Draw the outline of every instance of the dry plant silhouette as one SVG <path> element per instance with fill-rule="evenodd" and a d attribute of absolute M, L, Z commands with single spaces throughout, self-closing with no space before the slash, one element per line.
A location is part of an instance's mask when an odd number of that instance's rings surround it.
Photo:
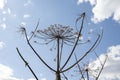
<path fill-rule="evenodd" d="M 83 37 L 82 31 L 83 33 L 83 28 L 85 16 L 85 13 L 83 13 L 76 19 L 75 26 L 76 24 L 76 29 L 72 28 L 69 26 L 64 26 L 60 24 L 56 24 L 52 25 L 46 29 L 43 30 L 39 29 L 38 30 L 39 22 L 38 23 L 35 29 L 35 30 L 32 31 L 32 35 L 28 38 L 27 32 L 25 27 L 23 26 L 21 26 L 19 31 L 23 34 L 24 34 L 27 42 L 27 44 L 31 49 L 39 60 L 48 68 L 53 72 L 56 74 L 56 80 L 72 80 L 69 78 L 71 77 L 67 75 L 67 71 L 68 72 L 74 68 L 75 70 L 74 69 L 73 74 L 75 71 L 78 75 L 77 76 L 79 77 L 78 80 L 90 80 L 90 79 L 94 80 L 98 80 L 107 59 L 107 55 L 106 57 L 103 64 L 99 59 L 101 66 L 100 68 L 95 70 L 91 70 L 88 66 L 90 65 L 88 64 L 82 64 L 82 62 L 89 53 L 93 52 L 96 57 L 99 58 L 96 52 L 95 51 L 96 48 L 100 42 L 103 34 L 103 30 L 101 30 L 101 34 L 97 34 L 96 40 L 95 38 L 94 41 L 92 41 L 89 39 L 83 42 L 82 40 L 84 36 Z M 47 45 L 51 43 L 53 43 L 55 47 L 56 55 L 56 59 L 55 57 L 54 61 L 56 63 L 56 67 L 52 68 L 50 64 L 49 66 L 48 63 L 44 60 L 33 46 L 32 47 L 31 41 L 33 38 L 37 40 L 34 41 L 35 44 L 43 45 Z M 34 76 L 36 80 L 39 80 L 36 74 L 29 64 L 28 63 L 21 54 L 20 50 L 17 47 L 16 49 L 19 55 L 24 62 L 25 64 L 29 69 Z M 78 49 L 79 45 L 88 44 L 86 43 L 91 43 L 91 44 L 88 49 L 83 53 L 79 53 L 82 54 L 78 56 L 75 51 L 76 50 Z M 69 51 L 71 52 L 65 53 L 67 52 L 63 50 L 68 46 L 72 47 Z M 66 53 L 68 56 L 63 60 L 63 59 Z M 77 27 L 78 22 L 80 22 L 80 27 Z M 75 60 L 71 63 L 73 64 L 69 64 L 71 60 Z M 49 49 L 52 51 L 53 49 L 54 48 Z M 93 76 L 92 78 L 90 77 Z M 39 41 L 40 40 L 42 41 Z M 92 74 L 93 73 L 95 74 Z"/>

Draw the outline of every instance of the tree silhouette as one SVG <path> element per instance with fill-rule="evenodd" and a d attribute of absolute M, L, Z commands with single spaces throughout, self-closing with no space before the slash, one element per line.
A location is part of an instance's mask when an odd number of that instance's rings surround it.
<path fill-rule="evenodd" d="M 95 52 L 94 51 L 96 47 L 97 47 L 101 40 L 103 33 L 97 34 L 97 36 L 95 40 L 91 45 L 88 50 L 81 55 L 83 56 L 76 56 L 75 49 L 76 51 L 76 48 L 83 44 L 90 43 L 91 41 L 89 39 L 84 42 L 82 40 L 83 36 L 82 34 L 83 30 L 83 26 L 85 17 L 85 13 L 82 13 L 76 20 L 75 25 L 76 23 L 76 30 L 75 30 L 69 26 L 65 26 L 58 24 L 51 25 L 46 29 L 43 30 L 39 29 L 38 30 L 39 22 L 38 23 L 34 31 L 32 31 L 32 34 L 29 39 L 27 33 L 27 32 L 25 27 L 23 26 L 20 27 L 20 32 L 25 35 L 26 40 L 28 45 L 40 61 L 48 68 L 56 74 L 56 80 L 61 80 L 62 78 L 62 76 L 65 80 L 69 80 L 69 78 L 66 74 L 66 72 L 70 71 L 73 67 L 76 67 L 79 75 L 77 75 L 81 77 L 77 80 L 87 80 L 91 79 L 90 76 L 91 76 L 89 72 L 90 69 L 86 67 L 89 65 L 84 66 L 80 66 L 83 64 L 80 64 L 82 61 L 89 53 L 94 52 L 97 57 L 98 58 L 99 58 Z M 31 42 L 31 41 L 33 38 L 37 40 L 34 41 L 34 43 L 44 45 L 44 44 L 46 45 L 51 43 L 55 44 L 56 48 L 55 47 L 56 54 L 56 58 L 54 60 L 56 63 L 56 68 L 51 67 L 51 65 L 48 65 L 39 54 L 32 45 Z M 35 73 L 32 69 L 28 63 L 21 54 L 18 48 L 16 48 L 17 51 L 19 55 L 24 62 L 25 64 L 29 69 L 34 76 L 36 80 L 38 80 L 38 78 Z M 63 47 L 71 46 L 72 48 L 70 52 L 68 54 L 67 52 L 68 56 L 65 60 L 65 61 L 62 60 L 65 53 L 63 49 L 65 48 Z M 93 79 L 98 80 L 99 77 L 106 61 L 107 57 L 106 58 L 104 62 L 105 63 L 101 63 L 100 59 L 101 67 L 97 72 L 97 76 Z M 76 59 L 74 60 L 76 61 L 68 66 L 69 63 L 72 58 Z M 80 27 L 77 27 L 77 23 L 80 21 L 81 22 L 80 25 Z M 52 49 L 53 48 L 49 49 L 52 50 Z M 40 42 L 38 41 L 41 40 Z"/>

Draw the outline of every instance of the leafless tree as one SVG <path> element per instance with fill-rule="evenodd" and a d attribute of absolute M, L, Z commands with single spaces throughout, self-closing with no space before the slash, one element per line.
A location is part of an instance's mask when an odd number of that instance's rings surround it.
<path fill-rule="evenodd" d="M 61 79 L 63 76 L 65 80 L 69 80 L 68 76 L 65 73 L 69 71 L 74 67 L 77 66 L 77 67 L 79 74 L 78 76 L 82 77 L 79 79 L 82 80 L 89 80 L 89 69 L 84 67 L 85 68 L 81 68 L 81 64 L 80 63 L 89 53 L 94 52 L 95 48 L 97 47 L 101 40 L 103 32 L 97 35 L 96 39 L 94 41 L 86 52 L 83 53 L 82 56 L 76 56 L 75 51 L 77 47 L 82 44 L 89 43 L 90 41 L 89 39 L 84 42 L 82 42 L 82 38 L 83 36 L 82 34 L 83 30 L 83 26 L 85 17 L 85 13 L 82 13 L 76 20 L 75 24 L 77 25 L 78 22 L 80 22 L 80 27 L 75 26 L 76 30 L 73 28 L 72 28 L 69 26 L 64 26 L 59 24 L 49 25 L 51 26 L 46 29 L 43 30 L 39 29 L 38 30 L 39 23 L 39 21 L 34 31 L 32 31 L 32 35 L 28 38 L 27 32 L 25 27 L 23 26 L 20 27 L 20 33 L 21 31 L 23 35 L 24 34 L 28 45 L 40 61 L 48 68 L 56 74 L 56 80 L 61 80 Z M 56 64 L 56 68 L 53 68 L 49 65 L 43 59 L 32 45 L 31 42 L 31 41 L 33 38 L 37 40 L 33 41 L 37 44 L 46 44 L 46 45 L 50 43 L 54 42 L 54 43 L 56 47 Z M 25 64 L 29 69 L 34 76 L 36 80 L 38 80 L 38 78 L 35 73 L 32 69 L 31 67 L 21 54 L 21 53 L 17 47 L 16 49 L 19 55 L 24 62 Z M 67 46 L 71 46 L 72 48 L 69 54 L 67 52 L 68 56 L 64 62 L 62 62 L 63 57 L 65 53 L 64 54 L 63 48 Z M 98 71 L 101 71 L 97 74 L 99 75 L 94 79 L 97 80 L 98 80 L 100 74 L 103 69 L 105 63 L 103 64 L 101 63 L 102 68 Z M 74 56 L 75 62 L 68 66 L 67 65 Z M 42 40 L 42 42 L 37 41 L 39 40 Z M 106 60 L 105 61 L 106 63 Z"/>

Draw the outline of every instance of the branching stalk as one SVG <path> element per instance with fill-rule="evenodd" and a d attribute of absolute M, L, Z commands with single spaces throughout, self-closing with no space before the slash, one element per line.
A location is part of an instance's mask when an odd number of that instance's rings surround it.
<path fill-rule="evenodd" d="M 82 56 L 77 59 L 76 53 L 74 56 L 75 56 L 75 60 L 76 60 L 74 63 L 67 67 L 67 66 L 71 59 L 77 47 L 77 45 L 82 44 L 84 44 L 90 41 L 90 40 L 85 42 L 81 41 L 80 36 L 81 38 L 83 27 L 85 15 L 85 12 L 81 14 L 76 20 L 75 25 L 77 30 L 75 31 L 69 26 L 65 26 L 58 24 L 50 25 L 50 27 L 47 27 L 49 28 L 43 30 L 39 30 L 37 29 L 39 25 L 39 20 L 35 28 L 35 30 L 33 30 L 32 34 L 29 39 L 27 33 L 27 32 L 25 28 L 23 27 L 20 28 L 20 30 L 22 33 L 22 34 L 24 33 L 26 41 L 28 45 L 40 61 L 48 68 L 56 74 L 56 80 L 61 80 L 61 75 L 63 75 L 63 77 L 67 80 L 68 80 L 67 76 L 63 73 L 67 71 L 68 71 L 74 67 L 77 66 L 80 73 L 78 73 L 82 76 L 80 76 L 80 80 L 87 80 L 85 79 L 89 80 L 90 78 L 88 69 L 84 70 L 87 72 L 85 74 L 81 69 L 81 67 L 79 63 L 80 62 L 91 52 L 94 51 L 99 44 L 103 35 L 103 30 L 101 34 L 98 34 L 98 35 L 91 45 L 90 46 Z M 37 40 L 35 40 L 35 43 L 40 44 L 48 44 L 54 41 L 56 44 L 56 46 L 54 47 L 58 48 L 54 50 L 56 50 L 56 66 L 57 67 L 53 68 L 45 62 L 35 49 L 31 42 L 31 39 L 34 37 L 38 38 L 36 39 L 41 39 L 46 42 L 44 42 L 42 43 Z M 62 63 L 64 43 L 65 44 L 72 46 L 72 48 L 67 58 L 63 64 L 60 63 Z M 19 55 L 24 62 L 25 64 L 29 69 L 34 76 L 36 80 L 38 80 L 37 76 L 36 75 L 33 71 L 29 64 L 27 62 L 21 54 L 18 48 L 16 48 L 17 51 Z M 102 64 L 100 60 L 99 60 L 101 65 L 102 67 L 99 72 L 97 78 L 96 76 L 95 80 L 99 80 L 98 79 L 102 71 L 107 59 L 107 56 L 106 58 L 103 64 Z M 76 26 L 79 20 L 81 21 L 80 27 L 81 28 L 77 29 L 77 26 Z M 95 54 L 97 57 L 99 59 L 98 55 L 95 52 Z"/>
<path fill-rule="evenodd" d="M 96 80 L 98 80 L 99 77 L 104 67 L 108 57 L 108 55 L 106 55 L 106 57 L 101 69 L 97 77 L 96 76 Z"/>
<path fill-rule="evenodd" d="M 29 37 L 29 42 L 31 40 L 35 33 L 39 25 L 39 20 L 37 24 L 37 25 L 30 38 Z"/>
<path fill-rule="evenodd" d="M 66 66 L 72 55 L 73 54 L 76 47 L 78 43 L 79 39 L 80 35 L 81 37 L 82 28 L 83 30 L 83 26 L 85 14 L 84 12 L 77 21 L 80 21 L 78 20 L 82 18 L 81 28 L 80 29 L 78 34 L 77 39 L 70 54 L 68 58 L 63 66 L 60 70 L 62 71 L 62 69 Z"/>
<path fill-rule="evenodd" d="M 65 72 L 71 69 L 72 68 L 77 64 L 84 58 L 86 57 L 88 53 L 90 53 L 94 48 L 95 50 L 94 46 L 95 47 L 100 38 L 100 36 L 98 36 L 97 40 L 95 42 L 91 47 L 81 58 L 68 68 L 64 70 L 60 71 L 63 72 Z"/>
<path fill-rule="evenodd" d="M 67 76 L 63 73 L 62 73 L 65 79 L 68 80 Z"/>
<path fill-rule="evenodd" d="M 58 35 L 57 42 L 57 69 L 56 76 L 56 80 L 61 80 L 60 71 L 59 72 L 60 64 L 60 52 L 59 50 L 60 48 L 59 49 L 60 45 L 59 47 L 60 43 L 59 40 L 60 42 L 59 37 Z"/>
<path fill-rule="evenodd" d="M 47 66 L 48 68 L 54 72 L 57 72 L 47 64 L 40 56 L 32 46 L 29 41 L 28 37 L 27 36 L 26 29 L 25 31 L 25 36 L 28 44 L 35 54 L 39 59 L 39 60 L 43 62 L 43 64 Z"/>
<path fill-rule="evenodd" d="M 28 63 L 23 57 L 20 52 L 18 48 L 16 48 L 17 51 L 20 57 L 23 61 L 25 63 L 25 67 L 26 65 L 31 72 L 35 78 L 37 80 L 38 80 L 37 76 L 36 75 Z"/>
<path fill-rule="evenodd" d="M 79 64 L 77 63 L 78 68 L 81 75 L 81 78 L 84 80 L 85 80 L 84 76 Z M 75 60 L 78 61 L 76 54 L 75 55 Z"/>

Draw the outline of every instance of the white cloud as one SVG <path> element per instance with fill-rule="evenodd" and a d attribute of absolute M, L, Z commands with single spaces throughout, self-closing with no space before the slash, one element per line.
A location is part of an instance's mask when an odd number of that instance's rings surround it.
<path fill-rule="evenodd" d="M 7 11 L 8 11 L 8 14 L 11 14 L 11 9 L 9 7 Z"/>
<path fill-rule="evenodd" d="M 3 22 L 7 20 L 6 19 L 4 16 L 2 19 Z"/>
<path fill-rule="evenodd" d="M 13 77 L 13 70 L 9 67 L 2 64 L 0 64 L 0 80 L 22 80 L 24 79 L 20 79 Z"/>
<path fill-rule="evenodd" d="M 23 16 L 23 18 L 27 18 L 32 17 L 28 14 L 26 14 Z"/>
<path fill-rule="evenodd" d="M 27 0 L 27 2 L 23 5 L 26 6 L 27 6 L 31 4 L 32 3 L 31 0 Z"/>
<path fill-rule="evenodd" d="M 3 9 L 5 5 L 7 2 L 7 0 L 0 0 L 0 9 Z"/>
<path fill-rule="evenodd" d="M 27 79 L 30 80 L 37 80 L 33 78 L 29 78 L 31 79 Z"/>
<path fill-rule="evenodd" d="M 6 24 L 4 23 L 3 22 L 0 26 L 4 31 L 6 28 Z"/>
<path fill-rule="evenodd" d="M 0 9 L 3 9 L 5 4 L 5 1 L 4 3 L 5 0 L 0 0 Z"/>
<path fill-rule="evenodd" d="M 78 0 L 78 2 L 79 4 L 84 2 L 88 2 L 93 6 L 92 11 L 94 15 L 93 16 L 91 20 L 95 23 L 97 23 L 105 20 L 106 19 L 110 18 L 111 16 L 115 21 L 120 22 L 120 4 L 119 6 L 120 0 Z"/>
<path fill-rule="evenodd" d="M 3 48 L 5 44 L 3 41 L 0 41 L 0 48 Z"/>
<path fill-rule="evenodd" d="M 41 80 L 48 80 L 46 78 L 42 78 Z"/>
<path fill-rule="evenodd" d="M 7 14 L 7 13 L 4 9 L 2 12 L 3 15 Z"/>
<path fill-rule="evenodd" d="M 120 45 L 115 46 L 109 47 L 106 54 L 108 55 L 108 58 L 103 70 L 100 76 L 100 79 L 98 80 L 120 80 L 120 68 L 119 70 L 120 64 Z M 100 64 L 98 59 L 90 63 L 90 65 L 94 65 L 94 68 L 93 66 L 88 66 L 91 68 L 92 67 L 93 70 L 98 69 L 96 68 L 100 67 Z M 104 62 L 105 58 L 105 55 L 103 54 L 99 56 L 99 59 L 102 61 L 100 62 Z"/>
<path fill-rule="evenodd" d="M 81 0 L 78 0 L 77 4 L 83 3 L 85 1 Z"/>
<path fill-rule="evenodd" d="M 96 4 L 96 0 L 78 0 L 77 4 L 78 3 L 79 4 L 84 2 L 88 2 L 92 5 L 95 5 Z"/>
<path fill-rule="evenodd" d="M 5 65 L 1 64 L 0 65 L 0 80 L 25 80 L 25 79 L 19 78 L 14 77 L 14 73 L 13 69 L 12 69 L 9 67 Z M 33 78 L 29 78 L 29 79 L 26 80 L 37 80 Z M 46 80 L 46 78 L 41 78 L 41 80 Z"/>

